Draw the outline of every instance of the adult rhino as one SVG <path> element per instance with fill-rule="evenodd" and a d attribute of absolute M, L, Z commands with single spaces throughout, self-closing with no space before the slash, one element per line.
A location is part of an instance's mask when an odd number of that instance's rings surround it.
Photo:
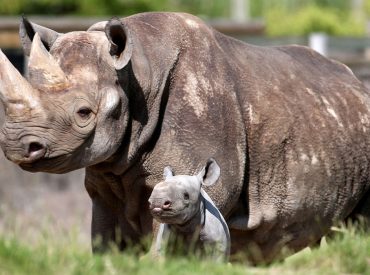
<path fill-rule="evenodd" d="M 148 209 L 147 201 L 155 183 L 161 180 L 163 167 L 171 163 L 177 173 L 193 174 L 209 156 L 214 156 L 220 164 L 222 175 L 217 185 L 206 190 L 227 220 L 231 230 L 232 252 L 254 248 L 254 261 L 269 261 L 278 256 L 283 246 L 297 251 L 315 242 L 328 231 L 333 222 L 357 213 L 368 214 L 364 210 L 370 202 L 370 95 L 346 66 L 330 60 L 307 48 L 299 46 L 267 47 L 252 46 L 218 33 L 194 16 L 178 13 L 145 13 L 95 24 L 86 31 L 61 34 L 23 19 L 20 26 L 20 35 L 25 54 L 29 56 L 28 81 L 22 78 L 2 53 L 0 57 L 0 83 L 1 99 L 5 107 L 6 119 L 2 129 L 1 146 L 7 158 L 29 172 L 63 173 L 86 166 L 86 188 L 93 202 L 92 237 L 102 236 L 102 243 L 93 246 L 94 251 L 104 249 L 111 240 L 118 242 L 122 249 L 130 242 L 136 242 L 155 227 Z"/>

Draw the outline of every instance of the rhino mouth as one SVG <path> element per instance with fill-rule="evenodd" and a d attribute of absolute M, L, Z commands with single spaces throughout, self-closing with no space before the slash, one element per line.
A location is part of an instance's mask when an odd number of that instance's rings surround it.
<path fill-rule="evenodd" d="M 61 174 L 66 173 L 79 168 L 76 168 L 70 166 L 72 165 L 67 165 L 69 157 L 65 156 L 61 156 L 50 158 L 43 158 L 34 162 L 30 163 L 22 163 L 18 165 L 24 170 L 33 173 L 38 172 L 45 172 L 50 173 Z"/>
<path fill-rule="evenodd" d="M 180 209 L 168 209 L 163 211 L 159 213 L 151 212 L 154 218 L 160 222 L 164 223 L 173 224 L 179 224 L 183 223 L 185 217 L 187 216 L 185 210 L 187 208 L 186 206 Z"/>
<path fill-rule="evenodd" d="M 84 149 L 90 147 L 93 139 L 91 134 L 90 137 L 78 147 L 71 152 L 51 155 L 49 150 L 45 155 L 45 156 L 33 162 L 28 162 L 20 163 L 19 165 L 23 170 L 34 173 L 37 172 L 42 172 L 58 174 L 62 174 L 70 172 L 81 168 L 86 167 L 84 159 L 85 155 L 81 153 L 84 152 Z"/>

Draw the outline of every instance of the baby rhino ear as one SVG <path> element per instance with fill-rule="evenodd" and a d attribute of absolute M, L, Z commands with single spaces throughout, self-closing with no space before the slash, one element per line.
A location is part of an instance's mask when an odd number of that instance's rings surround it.
<path fill-rule="evenodd" d="M 211 158 L 207 161 L 206 165 L 197 176 L 202 183 L 202 185 L 209 186 L 215 184 L 218 179 L 220 175 L 220 168 L 216 161 L 212 158 Z"/>
<path fill-rule="evenodd" d="M 167 166 L 164 168 L 163 175 L 165 181 L 167 178 L 173 177 L 173 175 L 174 175 L 171 167 L 170 166 Z"/>

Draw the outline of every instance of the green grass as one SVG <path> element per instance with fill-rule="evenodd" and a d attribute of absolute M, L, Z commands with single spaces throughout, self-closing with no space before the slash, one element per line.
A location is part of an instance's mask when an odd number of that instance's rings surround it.
<path fill-rule="evenodd" d="M 138 257 L 134 252 L 119 253 L 114 250 L 110 253 L 102 255 L 92 255 L 89 242 L 81 241 L 78 237 L 78 230 L 60 232 L 40 226 L 39 236 L 27 236 L 27 232 L 20 233 L 18 228 L 4 230 L 0 231 L 0 274 L 141 274 L 145 275 L 158 274 L 269 274 L 370 274 L 370 233 L 354 227 L 341 227 L 333 238 L 319 248 L 305 250 L 282 261 L 266 266 L 252 267 L 244 263 L 220 264 L 184 258 L 173 258 L 160 261 L 155 261 L 148 257 L 142 255 Z"/>

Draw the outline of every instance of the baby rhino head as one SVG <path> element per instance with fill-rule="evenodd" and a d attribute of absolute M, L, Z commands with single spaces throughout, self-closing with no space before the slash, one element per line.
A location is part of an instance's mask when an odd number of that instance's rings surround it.
<path fill-rule="evenodd" d="M 149 199 L 150 209 L 152 216 L 158 221 L 163 223 L 180 225 L 185 223 L 191 219 L 200 209 L 201 196 L 200 192 L 202 185 L 209 186 L 213 185 L 218 180 L 220 173 L 220 168 L 214 159 L 210 158 L 199 174 L 191 176 L 189 175 L 174 175 L 171 167 L 164 167 L 164 180 L 155 186 Z"/>

